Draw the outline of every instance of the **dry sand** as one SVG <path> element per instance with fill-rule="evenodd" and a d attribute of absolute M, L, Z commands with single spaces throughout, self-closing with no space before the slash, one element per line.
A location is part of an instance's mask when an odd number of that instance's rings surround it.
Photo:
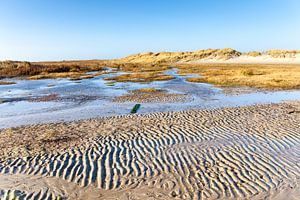
<path fill-rule="evenodd" d="M 300 112 L 299 102 L 288 103 L 263 105 L 244 107 L 207 110 L 196 110 L 176 112 L 154 113 L 142 115 L 132 115 L 86 120 L 77 122 L 35 125 L 10 129 L 0 129 L 0 199 L 20 197 L 28 199 L 182 199 L 300 199 Z"/>
<path fill-rule="evenodd" d="M 231 63 L 244 64 L 248 63 L 257 64 L 300 64 L 300 51 L 296 50 L 270 50 L 263 52 L 254 51 L 250 52 L 245 52 L 243 53 L 231 48 L 225 48 L 223 49 L 206 49 L 190 52 L 153 52 L 141 53 L 127 56 L 118 60 L 119 62 L 130 63 Z"/>
<path fill-rule="evenodd" d="M 277 58 L 267 55 L 263 55 L 255 57 L 251 56 L 243 55 L 241 56 L 228 59 L 224 59 L 208 58 L 204 59 L 192 60 L 187 62 L 183 61 L 178 63 L 223 63 L 227 63 L 232 64 L 230 63 L 241 64 L 300 64 L 300 56 L 298 53 L 295 57 Z"/>

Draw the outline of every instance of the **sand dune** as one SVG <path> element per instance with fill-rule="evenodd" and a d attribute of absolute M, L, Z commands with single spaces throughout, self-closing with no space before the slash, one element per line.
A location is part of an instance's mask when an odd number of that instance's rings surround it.
<path fill-rule="evenodd" d="M 226 199 L 255 199 L 274 198 L 295 199 L 299 198 L 300 170 L 300 117 L 297 103 L 291 104 L 285 103 L 235 108 L 158 113 L 154 113 L 143 115 L 133 115 L 87 120 L 78 122 L 29 126 L 15 129 L 16 134 L 20 134 L 25 138 L 32 133 L 40 133 L 51 128 L 59 127 L 59 134 L 66 136 L 79 133 L 85 136 L 77 142 L 61 142 L 57 148 L 50 148 L 56 145 L 44 145 L 46 149 L 44 153 L 34 150 L 36 140 L 32 141 L 32 148 L 29 148 L 25 157 L 16 156 L 4 152 L 10 150 L 9 144 L 1 144 L 0 181 L 0 197 L 4 199 L 9 197 L 19 196 L 25 199 L 57 199 L 61 198 L 78 199 Z M 1 130 L 1 135 L 7 130 Z"/>
<path fill-rule="evenodd" d="M 270 50 L 263 52 L 254 51 L 250 52 L 240 52 L 234 49 L 230 48 L 226 48 L 222 49 L 207 49 L 195 51 L 181 52 L 153 52 L 141 53 L 127 56 L 116 61 L 128 63 L 235 63 L 239 64 L 252 63 L 287 64 L 300 64 L 300 51 L 296 50 Z"/>
<path fill-rule="evenodd" d="M 283 57 L 274 57 L 270 55 L 263 54 L 259 56 L 255 56 L 243 55 L 229 59 L 215 59 L 213 58 L 199 59 L 187 61 L 187 63 L 220 63 L 237 64 L 299 64 L 300 62 L 300 53 L 299 53 L 295 55 L 290 57 L 291 56 Z M 179 63 L 182 62 L 182 63 L 186 63 L 185 61 L 179 61 Z"/>

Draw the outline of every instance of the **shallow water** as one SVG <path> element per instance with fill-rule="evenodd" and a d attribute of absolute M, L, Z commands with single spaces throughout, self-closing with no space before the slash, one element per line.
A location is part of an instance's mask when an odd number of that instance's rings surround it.
<path fill-rule="evenodd" d="M 0 128 L 17 126 L 38 123 L 78 120 L 102 116 L 108 116 L 124 114 L 128 114 L 136 103 L 118 103 L 112 102 L 112 98 L 126 94 L 129 90 L 150 87 L 165 89 L 171 92 L 188 94 L 192 97 L 192 101 L 183 103 L 143 103 L 138 113 L 169 111 L 175 111 L 188 109 L 207 108 L 217 108 L 222 107 L 251 105 L 261 103 L 276 103 L 287 100 L 300 100 L 300 90 L 288 91 L 263 92 L 254 90 L 249 90 L 247 94 L 231 95 L 225 94 L 222 89 L 216 88 L 212 85 L 203 83 L 192 83 L 185 81 L 186 78 L 194 75 L 192 74 L 186 77 L 179 76 L 176 69 L 166 71 L 166 74 L 172 75 L 177 78 L 167 81 L 157 81 L 149 83 L 116 83 L 112 86 L 108 85 L 108 81 L 103 80 L 104 77 L 122 74 L 122 72 L 102 75 L 89 79 L 77 81 L 71 81 L 67 79 L 24 80 L 11 80 L 17 83 L 13 85 L 0 85 L 0 100 L 7 103 L 0 104 Z M 46 102 L 34 102 L 28 101 L 28 98 L 49 95 L 58 93 L 59 97 L 58 101 Z"/>

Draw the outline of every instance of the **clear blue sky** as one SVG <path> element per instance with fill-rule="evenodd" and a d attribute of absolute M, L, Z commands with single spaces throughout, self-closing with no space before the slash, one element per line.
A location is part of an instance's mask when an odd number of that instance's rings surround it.
<path fill-rule="evenodd" d="M 47 60 L 115 58 L 138 52 L 155 51 L 180 51 L 213 48 L 231 47 L 241 51 L 275 49 L 300 49 L 300 0 L 294 0 L 100 0 L 96 1 L 88 0 L 2 0 L 0 4 L 0 60 L 10 59 L 15 60 Z"/>

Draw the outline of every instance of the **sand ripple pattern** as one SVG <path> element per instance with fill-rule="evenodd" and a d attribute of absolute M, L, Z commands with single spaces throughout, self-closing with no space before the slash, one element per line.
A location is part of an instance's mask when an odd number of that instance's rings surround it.
<path fill-rule="evenodd" d="M 288 114 L 284 105 L 263 105 L 254 107 L 231 108 L 208 110 L 197 110 L 139 115 L 119 116 L 100 120 L 106 120 L 108 134 L 100 134 L 96 137 L 90 139 L 89 143 L 83 148 L 72 147 L 63 152 L 51 154 L 41 154 L 30 157 L 10 159 L 0 163 L 0 174 L 9 176 L 16 175 L 22 175 L 45 178 L 54 177 L 76 185 L 80 188 L 93 187 L 104 193 L 108 191 L 130 193 L 134 198 L 134 191 L 146 192 L 143 198 L 168 199 L 239 199 L 275 197 L 284 191 L 292 191 L 299 188 L 300 172 L 300 118 L 298 114 Z M 70 194 L 52 189 L 48 186 L 41 186 L 40 190 L 32 191 L 23 191 L 17 186 L 4 185 L 0 193 L 1 199 L 9 199 L 11 194 L 18 195 L 23 199 L 54 199 L 62 197 L 70 198 Z M 139 128 L 135 128 L 134 123 L 139 123 Z M 89 122 L 96 124 L 97 120 Z M 124 128 L 116 129 L 118 125 Z M 92 127 L 97 131 L 97 126 Z"/>

